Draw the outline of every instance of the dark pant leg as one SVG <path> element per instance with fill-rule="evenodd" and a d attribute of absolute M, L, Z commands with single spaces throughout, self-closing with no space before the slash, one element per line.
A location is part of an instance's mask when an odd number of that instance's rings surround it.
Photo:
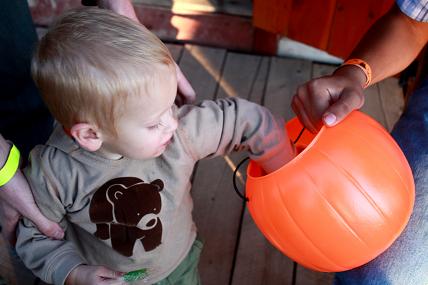
<path fill-rule="evenodd" d="M 15 143 L 21 151 L 23 159 L 27 157 L 29 150 L 37 144 L 45 142 L 52 129 L 52 119 L 41 99 L 30 75 L 30 63 L 33 50 L 37 41 L 37 37 L 29 10 L 27 0 L 10 0 L 5 1 L 0 1 L 0 89 L 0 132 L 5 138 Z"/>
<path fill-rule="evenodd" d="M 409 162 L 414 176 L 416 193 L 414 209 L 408 224 L 404 231 L 388 250 L 377 258 L 366 265 L 356 269 L 336 274 L 335 284 L 346 285 L 428 285 L 428 279 L 428 79 L 411 97 L 406 110 L 392 131 L 393 136 L 400 146 Z"/>

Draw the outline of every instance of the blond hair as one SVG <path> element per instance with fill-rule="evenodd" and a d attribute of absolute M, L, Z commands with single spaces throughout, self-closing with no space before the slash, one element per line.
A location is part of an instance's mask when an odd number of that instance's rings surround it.
<path fill-rule="evenodd" d="M 152 77 L 159 65 L 166 65 L 173 66 L 173 60 L 168 50 L 160 40 L 143 26 L 125 17 L 106 10 L 95 8 L 88 8 L 69 11 L 58 20 L 41 40 L 35 52 L 32 62 L 32 75 L 36 84 L 40 90 L 44 101 L 53 115 L 64 127 L 69 128 L 76 123 L 85 122 L 91 122 L 115 134 L 115 120 L 124 110 L 124 103 L 129 96 L 138 96 L 145 92 L 145 82 Z"/>

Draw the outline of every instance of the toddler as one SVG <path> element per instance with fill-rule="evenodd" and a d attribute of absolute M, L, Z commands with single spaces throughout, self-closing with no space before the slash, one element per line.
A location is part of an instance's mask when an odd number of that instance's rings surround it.
<path fill-rule="evenodd" d="M 177 88 L 176 68 L 169 52 L 159 39 L 138 23 L 109 11 L 95 8 L 70 11 L 58 20 L 41 40 L 32 61 L 32 74 L 46 104 L 57 121 L 55 129 L 46 144 L 37 146 L 31 153 L 29 166 L 25 171 L 36 201 L 43 213 L 52 220 L 60 223 L 65 230 L 65 240 L 52 240 L 41 234 L 29 220 L 22 220 L 18 233 L 17 250 L 23 261 L 35 274 L 48 283 L 59 284 L 115 284 L 124 280 L 123 273 L 137 270 L 144 273 L 144 279 L 136 282 L 155 284 L 199 284 L 197 265 L 202 245 L 197 238 L 197 230 L 192 218 L 191 177 L 196 162 L 203 158 L 223 155 L 235 150 L 245 149 L 267 172 L 272 172 L 291 159 L 294 152 L 281 122 L 274 119 L 270 112 L 259 105 L 237 98 L 201 102 L 198 106 L 188 105 L 177 108 L 174 104 Z"/>

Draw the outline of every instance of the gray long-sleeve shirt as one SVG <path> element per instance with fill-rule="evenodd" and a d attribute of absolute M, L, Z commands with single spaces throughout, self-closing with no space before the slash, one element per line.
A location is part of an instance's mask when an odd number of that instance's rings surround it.
<path fill-rule="evenodd" d="M 248 149 L 253 159 L 263 161 L 274 159 L 283 148 L 283 126 L 265 108 L 241 99 L 224 99 L 215 101 L 205 101 L 198 106 L 187 105 L 178 110 L 179 125 L 171 143 L 160 157 L 144 160 L 135 160 L 124 157 L 118 160 L 110 160 L 83 149 L 58 126 L 46 144 L 37 146 L 30 155 L 30 164 L 25 173 L 32 188 L 37 205 L 48 218 L 61 224 L 67 232 L 64 240 L 52 240 L 41 234 L 29 220 L 25 220 L 19 225 L 17 250 L 26 266 L 42 279 L 49 283 L 62 284 L 72 269 L 81 264 L 104 265 L 112 269 L 125 272 L 145 268 L 149 270 L 148 283 L 154 283 L 168 276 L 186 256 L 196 236 L 196 229 L 192 217 L 192 200 L 190 194 L 190 179 L 195 163 L 202 158 L 222 155 L 238 149 Z"/>

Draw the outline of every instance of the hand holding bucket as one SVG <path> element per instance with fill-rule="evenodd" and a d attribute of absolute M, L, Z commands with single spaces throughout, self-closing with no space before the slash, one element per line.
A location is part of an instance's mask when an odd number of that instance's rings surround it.
<path fill-rule="evenodd" d="M 409 165 L 400 148 L 386 130 L 377 122 L 359 111 L 354 111 L 340 124 L 331 128 L 323 127 L 316 136 L 305 130 L 295 146 L 300 153 L 291 161 L 275 172 L 265 175 L 263 171 L 254 161 L 250 162 L 247 171 L 246 196 L 248 209 L 253 219 L 266 238 L 280 251 L 305 267 L 318 271 L 333 272 L 348 270 L 369 262 L 388 248 L 400 234 L 406 225 L 412 211 L 415 195 L 413 176 Z M 295 118 L 285 125 L 291 139 L 296 138 L 304 126 Z"/>

